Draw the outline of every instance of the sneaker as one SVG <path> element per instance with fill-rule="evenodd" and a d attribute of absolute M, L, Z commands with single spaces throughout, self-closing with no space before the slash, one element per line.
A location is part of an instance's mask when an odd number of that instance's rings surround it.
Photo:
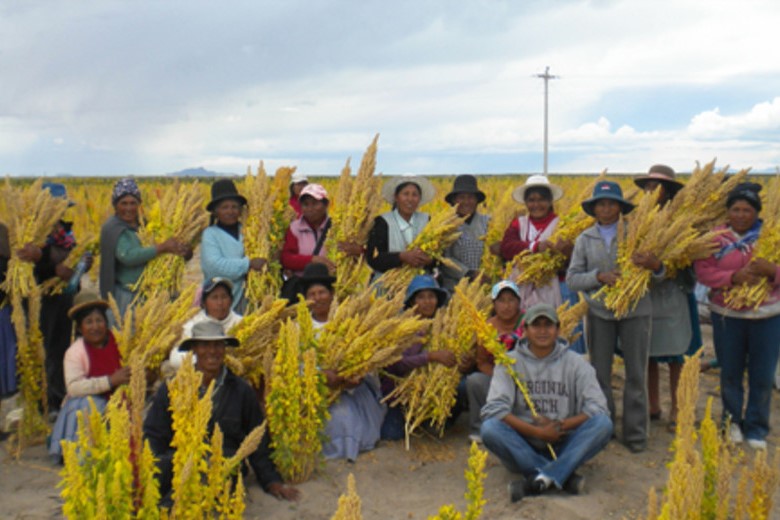
<path fill-rule="evenodd" d="M 767 444 L 766 440 L 760 439 L 747 439 L 747 443 L 749 447 L 755 450 L 766 450 L 767 448 Z"/>
<path fill-rule="evenodd" d="M 572 495 L 579 495 L 584 493 L 585 487 L 585 477 L 576 473 L 571 474 L 568 480 L 564 483 L 563 490 Z"/>
<path fill-rule="evenodd" d="M 511 503 L 515 503 L 520 501 L 526 494 L 527 481 L 523 476 L 520 479 L 512 481 L 508 483 L 508 487 L 509 495 Z"/>
<path fill-rule="evenodd" d="M 732 423 L 729 428 L 728 436 L 730 440 L 733 444 L 740 444 L 744 442 L 744 437 L 740 427 L 738 424 Z"/>
<path fill-rule="evenodd" d="M 541 476 L 537 476 L 529 485 L 528 494 L 533 495 L 540 495 L 550 488 L 550 484 Z"/>
<path fill-rule="evenodd" d="M 480 445 L 484 443 L 483 442 L 481 435 L 473 433 L 469 434 L 468 438 L 470 442 L 474 442 Z"/>

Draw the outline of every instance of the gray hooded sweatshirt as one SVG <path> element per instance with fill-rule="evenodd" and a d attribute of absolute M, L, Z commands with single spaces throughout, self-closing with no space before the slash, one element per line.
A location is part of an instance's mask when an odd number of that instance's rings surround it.
<path fill-rule="evenodd" d="M 559 338 L 555 347 L 549 355 L 543 358 L 538 358 L 530 351 L 527 339 L 521 339 L 508 355 L 515 361 L 514 369 L 522 382 L 526 383 L 537 413 L 553 420 L 561 420 L 583 413 L 590 417 L 600 414 L 609 414 L 606 399 L 598 383 L 594 369 L 581 355 L 569 350 L 566 341 Z M 533 417 L 522 395 L 504 366 L 496 365 L 486 403 L 480 412 L 483 420 L 493 418 L 502 419 L 511 413 L 526 422 L 533 423 Z"/>

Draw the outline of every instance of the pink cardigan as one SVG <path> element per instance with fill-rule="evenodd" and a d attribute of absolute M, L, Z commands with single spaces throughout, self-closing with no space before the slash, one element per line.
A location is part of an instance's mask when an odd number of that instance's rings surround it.
<path fill-rule="evenodd" d="M 111 390 L 109 376 L 88 377 L 90 365 L 89 357 L 87 353 L 83 338 L 79 337 L 67 350 L 64 357 L 64 375 L 67 392 L 68 397 L 80 397 L 105 393 Z"/>
<path fill-rule="evenodd" d="M 777 266 L 774 280 L 772 284 L 772 291 L 767 299 L 758 309 L 754 310 L 748 308 L 735 310 L 727 307 L 724 301 L 724 290 L 732 286 L 731 280 L 734 273 L 748 264 L 752 257 L 753 246 L 751 245 L 744 251 L 733 249 L 717 260 L 714 255 L 695 262 L 694 267 L 699 282 L 711 288 L 709 296 L 712 310 L 719 314 L 733 317 L 758 319 L 774 316 L 780 314 L 780 266 Z M 721 247 L 738 241 L 737 235 L 724 225 L 716 228 L 716 230 L 728 229 L 729 230 L 715 239 Z"/>

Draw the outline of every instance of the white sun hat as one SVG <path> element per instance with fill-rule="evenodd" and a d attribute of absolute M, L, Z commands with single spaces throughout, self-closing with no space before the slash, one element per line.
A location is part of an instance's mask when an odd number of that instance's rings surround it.
<path fill-rule="evenodd" d="M 526 180 L 525 184 L 514 189 L 512 195 L 514 200 L 519 203 L 525 203 L 525 193 L 527 189 L 535 187 L 543 187 L 549 189 L 552 195 L 553 202 L 559 199 L 563 196 L 563 189 L 559 186 L 551 183 L 547 177 L 543 175 L 532 175 Z"/>
<path fill-rule="evenodd" d="M 412 183 L 416 185 L 420 188 L 421 195 L 420 206 L 432 201 L 436 192 L 432 183 L 426 178 L 412 174 L 408 174 L 390 178 L 382 187 L 382 197 L 392 205 L 394 202 L 396 188 L 400 185 L 408 183 Z"/>

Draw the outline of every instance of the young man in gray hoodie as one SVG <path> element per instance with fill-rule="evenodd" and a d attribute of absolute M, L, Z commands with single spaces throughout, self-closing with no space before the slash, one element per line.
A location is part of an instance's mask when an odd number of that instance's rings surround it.
<path fill-rule="evenodd" d="M 558 337 L 559 321 L 555 308 L 546 304 L 537 304 L 528 309 L 525 316 L 525 335 L 508 354 L 515 362 L 513 368 L 497 365 L 492 380 L 486 404 L 481 413 L 483 421 L 481 433 L 485 446 L 498 457 L 509 470 L 524 475 L 521 479 L 509 483 L 510 495 L 513 502 L 529 494 L 538 495 L 553 487 L 579 495 L 584 489 L 584 478 L 575 473 L 576 469 L 604 448 L 612 436 L 613 428 L 605 397 L 598 383 L 594 369 L 581 355 L 569 350 L 567 342 Z M 534 416 L 508 370 L 514 370 L 527 388 L 537 414 Z M 556 458 L 552 457 L 550 449 L 554 450 Z"/>

